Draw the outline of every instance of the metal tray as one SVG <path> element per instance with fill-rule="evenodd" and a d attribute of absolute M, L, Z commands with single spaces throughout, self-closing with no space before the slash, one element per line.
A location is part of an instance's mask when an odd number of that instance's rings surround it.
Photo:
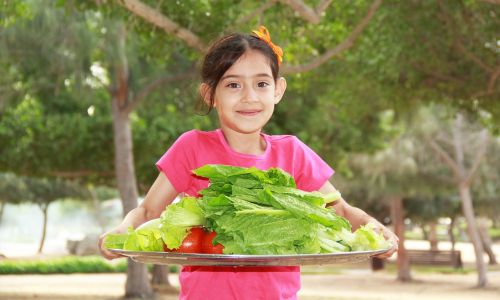
<path fill-rule="evenodd" d="M 359 251 L 323 254 L 276 255 L 240 255 L 198 254 L 165 252 L 143 252 L 114 249 L 110 249 L 111 252 L 125 256 L 130 258 L 137 262 L 144 263 L 166 265 L 176 264 L 177 265 L 202 266 L 292 266 L 319 265 L 360 262 L 369 258 L 372 256 L 384 253 L 388 251 L 388 249 L 377 250 L 373 251 Z"/>

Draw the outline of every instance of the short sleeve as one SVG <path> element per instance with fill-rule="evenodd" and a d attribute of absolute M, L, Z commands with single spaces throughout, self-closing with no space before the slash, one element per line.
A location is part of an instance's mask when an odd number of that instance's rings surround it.
<path fill-rule="evenodd" d="M 334 170 L 316 153 L 308 146 L 297 138 L 294 136 L 294 159 L 295 161 L 294 176 L 296 180 L 298 188 L 307 191 L 315 191 L 320 189 L 330 178 L 334 174 Z"/>
<path fill-rule="evenodd" d="M 181 135 L 166 152 L 157 162 L 156 165 L 159 171 L 163 172 L 167 177 L 177 192 L 181 193 L 186 191 L 190 185 L 193 179 L 193 175 L 191 171 L 193 168 L 194 162 L 193 150 L 196 146 L 196 131 L 190 131 Z"/>

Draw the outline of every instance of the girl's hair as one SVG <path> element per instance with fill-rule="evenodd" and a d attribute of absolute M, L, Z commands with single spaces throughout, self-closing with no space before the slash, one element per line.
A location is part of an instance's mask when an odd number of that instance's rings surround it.
<path fill-rule="evenodd" d="M 226 71 L 248 50 L 256 50 L 268 58 L 269 63 L 274 80 L 277 80 L 279 72 L 279 66 L 278 57 L 270 46 L 263 40 L 255 36 L 246 34 L 234 33 L 221 38 L 214 42 L 209 49 L 204 59 L 201 70 L 201 80 L 210 87 L 210 104 L 204 102 L 202 97 L 202 103 L 207 105 L 208 109 L 207 114 L 213 109 L 215 90 L 220 80 Z"/>

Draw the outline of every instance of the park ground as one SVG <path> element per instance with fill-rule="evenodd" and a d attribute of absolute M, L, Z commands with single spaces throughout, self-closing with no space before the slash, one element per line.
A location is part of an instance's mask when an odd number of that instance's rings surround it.
<path fill-rule="evenodd" d="M 412 268 L 413 281 L 405 283 L 396 281 L 396 273 L 393 259 L 387 264 L 385 270 L 372 272 L 367 261 L 353 265 L 309 266 L 302 268 L 302 287 L 298 295 L 300 300 L 323 300 L 327 299 L 342 300 L 441 300 L 455 300 L 476 299 L 481 300 L 500 299 L 500 266 L 490 266 L 488 274 L 488 287 L 481 289 L 476 288 L 477 275 L 474 271 L 474 257 L 471 245 L 466 243 L 457 245 L 461 251 L 464 264 L 464 272 L 456 272 L 450 267 L 444 267 L 439 270 Z M 119 273 L 107 274 L 31 275 L 0 275 L 0 299 L 27 300 L 37 299 L 42 300 L 88 300 L 92 299 L 101 300 L 113 300 L 122 298 L 124 290 L 125 274 Z M 174 289 L 161 294 L 156 299 L 172 300 L 177 298 L 177 290 L 179 285 L 177 274 L 170 274 L 169 279 Z M 428 245 L 417 241 L 413 241 L 407 245 L 412 249 L 424 248 Z M 495 253 L 500 256 L 500 246 L 497 242 L 494 247 Z M 448 248 L 447 243 L 440 243 L 443 249 Z"/>
<path fill-rule="evenodd" d="M 389 270 L 373 272 L 365 266 L 352 266 L 334 270 L 330 267 L 326 269 L 308 267 L 303 269 L 302 282 L 302 288 L 299 293 L 299 300 L 322 300 L 327 299 L 348 300 L 399 300 L 403 299 L 414 300 L 430 299 L 449 300 L 476 299 L 487 300 L 500 299 L 500 268 L 496 268 L 488 274 L 489 283 L 487 288 L 479 289 L 475 287 L 476 273 L 470 272 L 465 274 L 413 273 L 414 281 L 407 283 L 396 282 L 394 272 Z M 6 275 L 0 276 L 0 299 L 26 300 L 30 299 L 47 300 L 66 300 L 73 299 L 77 300 L 90 299 L 105 300 L 120 299 L 123 293 L 125 278 L 125 274 L 73 274 L 69 275 Z M 172 300 L 178 298 L 175 290 L 160 295 L 156 299 Z M 178 289 L 178 279 L 176 274 L 170 274 L 170 283 Z"/>

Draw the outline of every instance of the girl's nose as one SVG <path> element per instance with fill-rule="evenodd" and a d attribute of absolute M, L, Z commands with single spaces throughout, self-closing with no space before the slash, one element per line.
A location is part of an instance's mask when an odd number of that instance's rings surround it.
<path fill-rule="evenodd" d="M 250 88 L 245 88 L 242 99 L 242 102 L 254 102 L 258 101 L 257 93 L 256 92 L 253 88 L 249 87 Z"/>

